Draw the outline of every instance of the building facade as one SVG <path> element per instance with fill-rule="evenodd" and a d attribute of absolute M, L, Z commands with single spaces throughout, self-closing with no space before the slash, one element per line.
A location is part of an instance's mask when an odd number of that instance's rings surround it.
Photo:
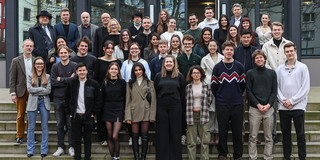
<path fill-rule="evenodd" d="M 320 86 L 320 75 L 318 69 L 320 66 L 317 62 L 320 57 L 320 22 L 316 21 L 319 15 L 320 9 L 320 0 L 281 0 L 277 1 L 267 0 L 244 0 L 240 1 L 236 0 L 145 0 L 9 0 L 0 0 L 0 67 L 3 68 L 0 72 L 0 87 L 8 87 L 8 76 L 11 60 L 22 52 L 22 42 L 27 37 L 28 29 L 36 23 L 36 15 L 42 10 L 47 10 L 52 14 L 51 25 L 61 22 L 60 13 L 60 9 L 66 7 L 70 9 L 70 21 L 78 25 L 81 24 L 80 15 L 83 11 L 89 12 L 91 16 L 91 22 L 101 27 L 100 15 L 105 12 L 110 14 L 112 18 L 118 19 L 122 28 L 126 28 L 132 24 L 131 15 L 134 11 L 140 11 L 145 15 L 151 17 L 153 23 L 157 22 L 159 18 L 159 11 L 162 9 L 167 9 L 171 15 L 177 19 L 177 29 L 183 32 L 188 29 L 187 14 L 194 13 L 197 15 L 200 23 L 204 18 L 204 7 L 209 5 L 215 8 L 215 17 L 218 19 L 222 13 L 232 18 L 232 5 L 239 2 L 243 7 L 243 17 L 249 17 L 255 29 L 260 25 L 260 16 L 267 11 L 271 16 L 271 21 L 278 21 L 284 23 L 284 37 L 294 42 L 298 48 L 298 56 L 301 61 L 307 64 L 311 73 L 311 86 Z"/>

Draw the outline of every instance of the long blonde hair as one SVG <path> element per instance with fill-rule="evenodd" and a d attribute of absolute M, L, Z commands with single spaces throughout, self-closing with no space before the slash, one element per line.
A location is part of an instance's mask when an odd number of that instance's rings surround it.
<path fill-rule="evenodd" d="M 166 14 L 166 21 L 168 20 L 170 16 L 169 12 L 165 9 L 162 9 L 159 14 L 158 24 L 157 25 L 156 32 L 160 35 L 164 32 L 166 31 L 163 31 L 163 27 L 164 23 L 167 23 L 165 22 L 163 22 L 161 18 L 161 12 L 165 12 Z"/>
<path fill-rule="evenodd" d="M 42 84 L 43 85 L 47 85 L 47 81 L 46 72 L 45 73 L 46 69 L 45 64 L 43 58 L 41 57 L 36 57 L 34 61 L 33 62 L 32 76 L 31 79 L 31 86 L 35 87 L 36 86 L 38 85 L 38 77 L 35 66 L 36 61 L 40 59 L 41 60 L 43 61 L 44 69 L 43 67 L 42 72 L 40 76 Z"/>
<path fill-rule="evenodd" d="M 161 72 L 161 77 L 166 77 L 167 75 L 167 71 L 165 67 L 165 62 L 167 58 L 172 58 L 174 63 L 174 66 L 172 72 L 171 78 L 175 78 L 178 77 L 179 72 L 178 68 L 178 64 L 176 58 L 172 55 L 169 55 L 165 56 L 164 60 L 163 60 Z"/>

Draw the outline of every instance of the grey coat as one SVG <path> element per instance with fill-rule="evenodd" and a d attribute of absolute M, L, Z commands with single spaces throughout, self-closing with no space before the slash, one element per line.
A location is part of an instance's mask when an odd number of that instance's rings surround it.
<path fill-rule="evenodd" d="M 27 111 L 35 111 L 37 108 L 38 96 L 44 96 L 44 103 L 47 110 L 50 111 L 50 106 L 51 108 L 49 95 L 51 91 L 51 87 L 50 76 L 49 74 L 46 74 L 47 80 L 47 85 L 42 85 L 41 83 L 41 87 L 31 87 L 31 75 L 28 75 L 27 78 L 27 89 L 29 93 L 28 101 L 27 106 Z M 46 88 L 44 91 L 43 88 Z"/>

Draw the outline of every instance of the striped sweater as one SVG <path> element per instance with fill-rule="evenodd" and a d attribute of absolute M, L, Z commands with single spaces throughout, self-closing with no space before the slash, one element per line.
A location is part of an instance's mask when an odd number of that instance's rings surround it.
<path fill-rule="evenodd" d="M 239 62 L 235 60 L 231 63 L 225 63 L 222 61 L 220 62 L 214 67 L 211 80 L 211 87 L 212 91 L 215 96 L 215 99 L 216 105 L 232 105 L 241 104 L 243 103 L 242 94 L 244 91 L 246 86 L 245 85 L 245 77 L 244 66 Z"/>

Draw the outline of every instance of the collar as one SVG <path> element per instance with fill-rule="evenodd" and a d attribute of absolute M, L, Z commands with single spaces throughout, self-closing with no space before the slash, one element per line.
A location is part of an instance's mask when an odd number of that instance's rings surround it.
<path fill-rule="evenodd" d="M 30 58 L 28 58 L 23 54 L 22 54 L 25 60 L 30 60 L 32 57 L 32 55 L 30 55 Z"/>
<path fill-rule="evenodd" d="M 239 19 L 236 19 L 235 17 L 235 21 L 239 21 L 242 17 L 241 15 Z"/>
<path fill-rule="evenodd" d="M 286 60 L 284 66 L 285 66 L 285 70 L 290 70 L 290 68 L 288 66 L 288 60 Z M 294 65 L 291 69 L 295 69 L 297 61 L 296 59 Z"/>
<path fill-rule="evenodd" d="M 85 57 L 89 54 L 87 53 L 83 56 L 82 56 L 78 53 L 77 52 L 77 56 L 81 57 Z"/>
<path fill-rule="evenodd" d="M 167 54 L 166 52 L 166 55 L 163 57 L 159 54 L 158 59 L 159 57 L 159 61 L 162 57 L 163 59 Z"/>

